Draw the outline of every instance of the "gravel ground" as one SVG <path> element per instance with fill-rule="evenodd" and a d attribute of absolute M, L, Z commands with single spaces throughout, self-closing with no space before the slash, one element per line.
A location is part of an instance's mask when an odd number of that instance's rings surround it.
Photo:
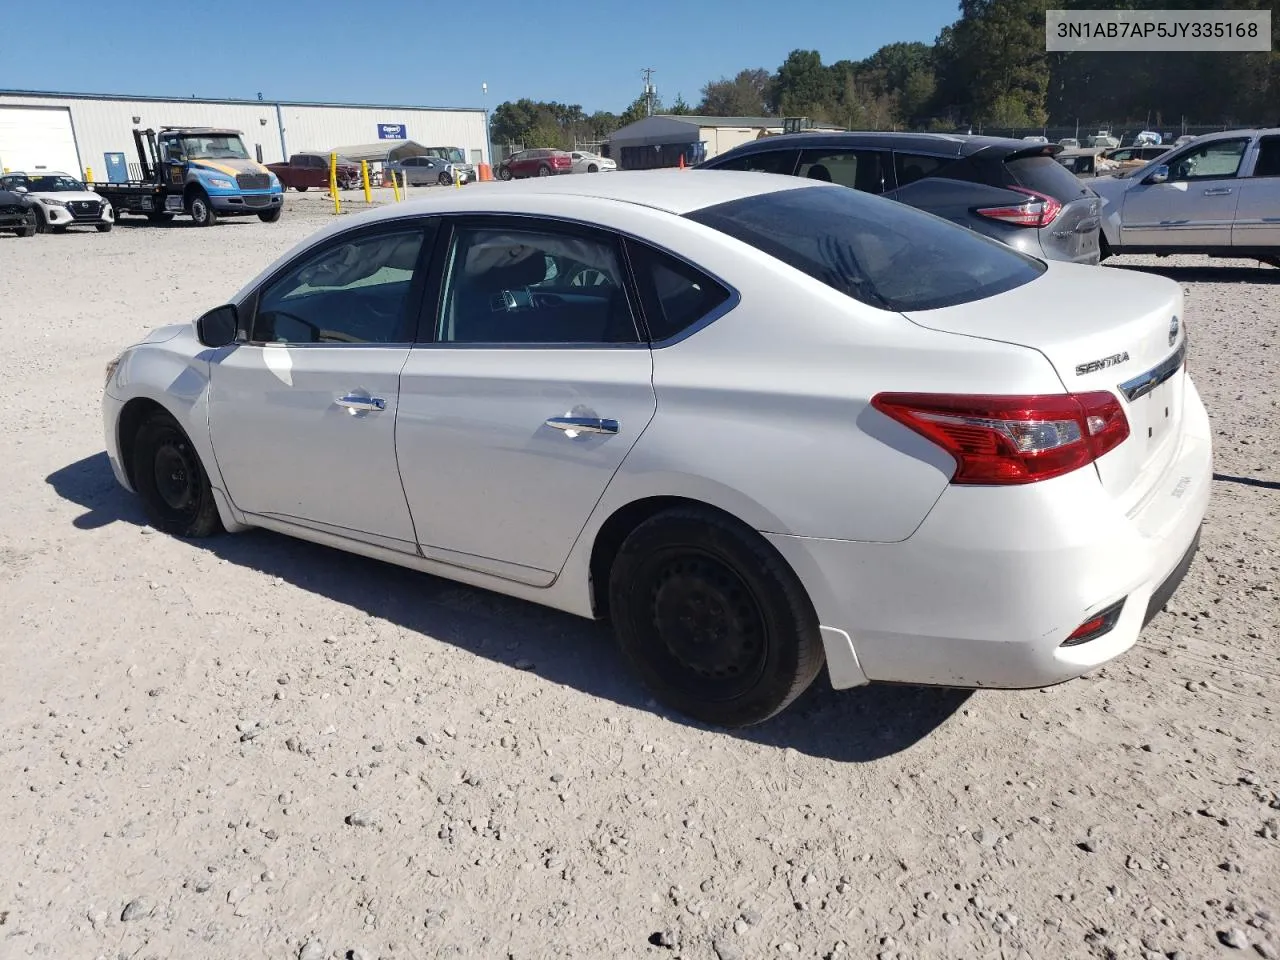
<path fill-rule="evenodd" d="M 1280 748 L 1276 733 L 1280 574 L 1280 355 L 1275 330 L 1280 271 L 1190 258 L 1157 261 L 1186 287 L 1193 370 L 1216 425 L 1218 475 L 1201 553 L 1179 593 L 1130 654 L 1084 679 L 1044 691 L 974 693 L 882 687 L 834 693 L 820 683 L 778 722 L 741 734 L 710 731 L 663 714 L 628 677 L 601 626 L 264 532 L 188 544 L 150 532 L 134 499 L 116 488 L 102 450 L 99 404 L 104 362 L 147 330 L 217 304 L 276 254 L 328 221 L 322 197 L 293 197 L 281 223 L 231 222 L 213 229 L 140 227 L 0 242 L 0 342 L 8 389 L 0 447 L 9 480 L 0 517 L 0 688 L 5 733 L 0 760 L 0 957 L 263 958 L 801 957 L 1012 958 L 1260 956 L 1280 953 Z"/>

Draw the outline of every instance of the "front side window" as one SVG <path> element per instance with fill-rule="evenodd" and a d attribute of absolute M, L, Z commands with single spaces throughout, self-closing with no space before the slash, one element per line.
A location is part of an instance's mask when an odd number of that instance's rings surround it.
<path fill-rule="evenodd" d="M 1170 162 L 1170 181 L 1209 179 L 1235 178 L 1249 140 L 1243 139 L 1234 139 L 1208 143 L 1181 154 Z"/>
<path fill-rule="evenodd" d="M 761 151 L 749 153 L 714 165 L 714 169 L 727 170 L 760 172 L 790 175 L 794 172 L 797 155 L 796 150 L 783 150 Z"/>
<path fill-rule="evenodd" d="M 450 249 L 436 333 L 438 343 L 503 344 L 616 344 L 640 342 L 626 291 L 617 243 L 609 240 L 568 231 L 464 226 L 456 230 Z"/>
<path fill-rule="evenodd" d="M 805 151 L 800 156 L 797 174 L 802 177 L 827 182 L 832 182 L 869 193 L 879 194 L 890 188 L 890 176 L 887 153 L 875 150 L 816 149 Z"/>
<path fill-rule="evenodd" d="M 424 238 L 423 227 L 359 238 L 339 244 L 309 258 L 266 287 L 259 299 L 251 340 L 258 342 L 283 343 L 392 343 L 408 341 L 407 328 L 411 288 Z"/>
<path fill-rule="evenodd" d="M 1045 271 L 1045 264 L 998 242 L 908 206 L 871 197 L 857 190 L 833 190 L 817 186 L 755 195 L 694 211 L 686 216 L 748 244 L 856 300 L 884 310 L 901 311 L 927 310 L 983 299 L 1028 283 Z"/>
<path fill-rule="evenodd" d="M 1258 156 L 1255 165 L 1253 176 L 1258 177 L 1275 177 L 1280 176 L 1280 136 L 1267 136 L 1260 139 Z"/>

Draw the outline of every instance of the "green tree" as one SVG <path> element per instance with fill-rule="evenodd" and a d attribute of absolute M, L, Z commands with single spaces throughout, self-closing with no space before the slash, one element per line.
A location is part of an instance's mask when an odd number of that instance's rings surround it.
<path fill-rule="evenodd" d="M 833 75 L 823 65 L 818 50 L 792 50 L 779 69 L 773 89 L 772 101 L 777 113 L 784 116 L 808 116 L 812 118 L 825 118 L 832 112 L 836 99 Z"/>
<path fill-rule="evenodd" d="M 1045 0 L 960 0 L 961 18 L 954 26 L 947 55 L 952 96 L 960 98 L 972 121 L 1001 125 L 997 117 L 1015 116 L 1036 127 L 1047 120 L 1046 101 L 1049 86 L 1049 59 L 1044 47 Z"/>
<path fill-rule="evenodd" d="M 707 83 L 701 90 L 702 99 L 698 109 L 699 114 L 711 116 L 763 116 L 771 113 L 766 102 L 772 79 L 769 72 L 763 68 L 743 69 L 732 79 L 725 78 Z"/>
<path fill-rule="evenodd" d="M 623 112 L 619 118 L 620 126 L 625 126 L 644 118 L 649 115 L 647 99 L 643 94 L 633 101 Z M 655 93 L 653 100 L 653 113 L 662 113 L 662 101 Z"/>
<path fill-rule="evenodd" d="M 692 107 L 683 99 L 682 94 L 678 93 L 676 99 L 671 106 L 666 112 L 672 115 L 688 115 L 693 113 Z"/>

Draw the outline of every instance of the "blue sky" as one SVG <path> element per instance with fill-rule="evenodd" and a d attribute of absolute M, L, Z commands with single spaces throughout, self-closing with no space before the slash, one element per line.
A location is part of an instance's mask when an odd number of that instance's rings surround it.
<path fill-rule="evenodd" d="M 488 83 L 488 107 L 521 97 L 581 104 L 586 110 L 621 110 L 642 91 L 641 67 L 652 66 L 659 95 L 669 104 L 678 92 L 695 104 L 703 84 L 746 67 L 776 68 L 792 48 L 818 49 L 825 63 L 864 57 L 888 42 L 933 41 L 941 27 L 958 17 L 957 0 L 812 0 L 792 3 L 768 0 L 640 0 L 636 2 L 493 0 L 449 5 L 453 13 L 441 15 L 446 5 L 372 0 L 305 0 L 180 6 L 207 15 L 206 30 L 198 31 L 185 11 L 171 26 L 158 27 L 166 45 L 150 54 L 138 42 L 142 25 L 157 23 L 155 2 L 112 0 L 93 5 L 93 16 L 76 12 L 85 2 L 66 4 L 56 26 L 56 56 L 41 41 L 6 45 L 0 60 L 0 87 L 53 91 L 215 97 L 248 97 L 447 106 L 484 106 L 480 83 Z M 46 21 L 33 38 L 54 28 Z"/>

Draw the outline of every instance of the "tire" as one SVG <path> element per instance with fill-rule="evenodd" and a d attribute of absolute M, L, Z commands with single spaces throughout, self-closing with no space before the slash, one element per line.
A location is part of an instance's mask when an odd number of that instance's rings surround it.
<path fill-rule="evenodd" d="M 141 424 L 135 436 L 132 453 L 132 477 L 150 523 L 156 529 L 178 537 L 195 538 L 208 536 L 218 531 L 221 525 L 209 481 L 195 448 L 179 425 L 168 413 L 157 411 L 148 416 Z"/>
<path fill-rule="evenodd" d="M 218 216 L 206 194 L 202 191 L 194 191 L 189 199 L 187 206 L 193 221 L 197 226 L 204 227 L 214 226 L 217 222 Z"/>
<path fill-rule="evenodd" d="M 593 163 L 588 165 L 587 170 L 588 173 L 595 173 L 599 172 L 599 166 Z"/>
<path fill-rule="evenodd" d="M 32 209 L 23 220 L 22 225 L 14 231 L 15 235 L 21 238 L 27 238 L 34 237 L 38 229 L 38 214 Z"/>
<path fill-rule="evenodd" d="M 307 186 L 298 186 L 294 188 L 299 192 L 305 192 L 310 188 Z"/>
<path fill-rule="evenodd" d="M 173 213 L 163 212 L 152 212 L 147 214 L 147 218 L 149 222 L 155 225 L 159 225 L 171 223 L 174 217 Z"/>
<path fill-rule="evenodd" d="M 66 234 L 68 230 L 68 225 L 58 224 L 60 225 L 53 225 L 49 230 L 54 234 Z"/>
<path fill-rule="evenodd" d="M 43 234 L 51 232 L 50 228 L 43 214 L 38 207 L 33 207 L 32 210 L 36 216 L 36 233 Z"/>
<path fill-rule="evenodd" d="M 1100 250 L 1099 263 L 1100 263 L 1108 259 L 1112 254 L 1112 253 L 1109 243 L 1104 235 L 1100 235 Z"/>
<path fill-rule="evenodd" d="M 283 206 L 258 213 L 258 218 L 265 223 L 274 223 L 280 220 L 283 212 Z"/>
<path fill-rule="evenodd" d="M 513 174 L 509 167 L 499 167 L 498 175 L 500 180 L 509 181 L 513 179 Z"/>
<path fill-rule="evenodd" d="M 112 230 L 113 224 L 111 223 L 100 223 L 95 226 L 99 233 L 107 233 Z"/>
<path fill-rule="evenodd" d="M 609 573 L 609 611 L 624 658 L 659 702 L 700 721 L 720 727 L 740 727 L 760 723 L 778 714 L 810 686 L 825 662 L 817 616 L 799 580 L 776 551 L 754 531 L 718 513 L 691 507 L 662 512 L 639 525 L 624 542 Z"/>
<path fill-rule="evenodd" d="M 546 177 L 552 175 L 552 170 L 550 166 L 544 164 L 539 166 L 537 175 L 540 177 Z"/>
<path fill-rule="evenodd" d="M 452 186 L 454 181 L 452 177 L 450 177 L 448 173 L 443 172 L 438 176 L 438 181 L 441 186 Z"/>

